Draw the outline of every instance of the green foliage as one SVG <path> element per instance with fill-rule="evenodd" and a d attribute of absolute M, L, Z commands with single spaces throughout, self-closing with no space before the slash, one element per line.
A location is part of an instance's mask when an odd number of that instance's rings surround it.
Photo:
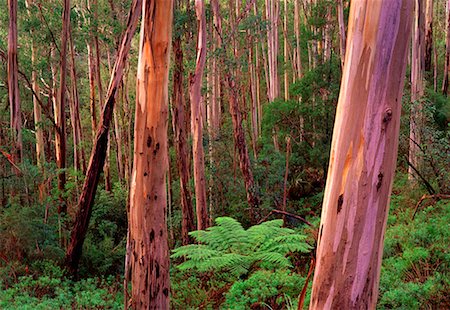
<path fill-rule="evenodd" d="M 173 258 L 186 258 L 186 261 L 177 266 L 181 270 L 192 270 L 198 272 L 205 272 L 209 271 L 226 272 L 235 277 L 246 275 L 259 268 L 270 270 L 292 267 L 286 254 L 297 252 L 307 253 L 311 248 L 305 241 L 305 236 L 295 232 L 294 230 L 282 227 L 282 220 L 274 220 L 253 226 L 246 230 L 234 219 L 227 217 L 216 218 L 216 226 L 211 227 L 204 231 L 195 231 L 190 234 L 200 243 L 180 247 L 174 250 Z"/>
<path fill-rule="evenodd" d="M 12 309 L 95 309 L 119 309 L 123 308 L 123 301 L 122 288 L 119 280 L 113 277 L 84 279 L 76 282 L 67 279 L 62 276 L 62 271 L 56 267 L 49 268 L 50 264 L 45 267 L 48 273 L 40 276 L 24 276 L 20 277 L 15 285 L 6 289 L 0 289 L 0 308 L 5 310 Z M 54 272 L 49 272 L 51 268 Z"/>
<path fill-rule="evenodd" d="M 257 307 L 265 308 L 263 306 L 273 309 L 284 309 L 287 307 L 293 309 L 297 309 L 298 296 L 305 282 L 305 278 L 295 273 L 290 272 L 286 270 L 281 270 L 271 271 L 261 270 L 256 272 L 246 280 L 240 280 L 234 283 L 226 295 L 226 299 L 224 304 L 224 308 L 229 309 L 247 309 Z"/>
<path fill-rule="evenodd" d="M 429 307 L 439 309 L 449 308 L 450 304 L 448 293 L 450 289 L 450 255 L 448 247 L 450 243 L 450 203 L 442 201 L 434 205 L 430 205 L 419 211 L 415 218 L 411 220 L 413 210 L 405 208 L 405 197 L 393 197 L 392 209 L 386 234 L 384 256 L 381 275 L 379 309 L 424 309 Z"/>
<path fill-rule="evenodd" d="M 190 276 L 181 280 L 174 290 L 175 303 L 183 303 L 193 304 L 192 295 L 182 291 L 186 281 L 190 281 L 190 290 L 195 290 L 196 294 L 206 299 L 217 299 L 209 301 L 217 306 L 225 302 L 224 307 L 232 309 L 238 309 L 250 307 L 255 302 L 269 305 L 274 309 L 278 309 L 277 306 L 286 305 L 291 302 L 295 303 L 299 292 L 303 286 L 304 279 L 292 271 L 292 265 L 288 256 L 292 253 L 308 253 L 311 248 L 305 241 L 305 236 L 291 229 L 282 227 L 283 221 L 278 219 L 250 227 L 246 231 L 239 222 L 232 218 L 226 217 L 216 218 L 216 226 L 211 227 L 204 231 L 195 231 L 190 234 L 200 243 L 180 247 L 174 250 L 173 259 L 186 259 L 176 267 L 183 271 L 190 271 Z M 207 291 L 211 290 L 216 292 L 212 297 L 208 297 Z M 221 296 L 229 290 L 224 300 Z M 197 278 L 192 278 L 192 273 L 196 274 Z M 202 282 L 210 283 L 202 286 Z"/>

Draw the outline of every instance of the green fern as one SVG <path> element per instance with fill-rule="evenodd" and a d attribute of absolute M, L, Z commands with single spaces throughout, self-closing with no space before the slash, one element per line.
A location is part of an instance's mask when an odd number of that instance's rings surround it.
<path fill-rule="evenodd" d="M 177 267 L 181 270 L 192 270 L 200 272 L 214 271 L 227 272 L 235 276 L 240 276 L 248 273 L 253 269 L 263 268 L 270 269 L 285 269 L 292 266 L 287 255 L 295 252 L 308 253 L 311 248 L 305 241 L 306 237 L 298 233 L 294 230 L 282 227 L 284 221 L 280 220 L 268 221 L 245 230 L 237 220 L 229 217 L 221 217 L 216 219 L 216 225 L 203 231 L 196 231 L 189 233 L 201 244 L 186 245 L 173 250 L 172 258 L 182 258 L 186 260 Z"/>

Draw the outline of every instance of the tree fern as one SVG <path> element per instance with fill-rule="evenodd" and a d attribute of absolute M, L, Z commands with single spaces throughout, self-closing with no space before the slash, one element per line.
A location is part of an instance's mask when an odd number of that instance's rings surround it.
<path fill-rule="evenodd" d="M 181 270 L 192 270 L 200 272 L 211 271 L 224 271 L 236 276 L 247 274 L 252 268 L 283 269 L 292 267 L 287 254 L 295 252 L 307 253 L 311 248 L 305 241 L 306 237 L 298 233 L 294 230 L 282 227 L 284 221 L 280 220 L 268 221 L 245 230 L 237 220 L 229 217 L 221 217 L 216 219 L 216 225 L 203 231 L 197 231 L 189 233 L 201 244 L 196 244 L 179 247 L 173 251 L 172 258 L 184 257 L 185 261 L 177 266 Z"/>

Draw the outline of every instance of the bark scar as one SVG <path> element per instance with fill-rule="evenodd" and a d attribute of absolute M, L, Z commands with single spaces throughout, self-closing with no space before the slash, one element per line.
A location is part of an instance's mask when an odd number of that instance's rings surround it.
<path fill-rule="evenodd" d="M 342 193 L 341 196 L 340 194 L 338 198 L 337 209 L 337 213 L 339 214 L 342 209 L 343 201 L 344 198 Z"/>

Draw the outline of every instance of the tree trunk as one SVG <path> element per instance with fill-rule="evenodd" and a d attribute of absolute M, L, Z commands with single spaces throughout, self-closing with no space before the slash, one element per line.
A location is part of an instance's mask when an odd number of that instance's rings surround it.
<path fill-rule="evenodd" d="M 71 234 L 71 242 L 67 250 L 66 257 L 66 266 L 72 274 L 77 273 L 78 265 L 81 256 L 82 248 L 88 226 L 97 187 L 105 159 L 107 147 L 109 129 L 113 113 L 117 90 L 122 80 L 124 68 L 133 36 L 135 32 L 142 9 L 142 0 L 133 0 L 131 7 L 126 29 L 124 34 L 118 55 L 116 59 L 107 94 L 107 98 L 103 108 L 101 121 L 96 136 L 84 182 L 82 192 L 79 199 L 74 225 Z"/>
<path fill-rule="evenodd" d="M 8 91 L 10 110 L 10 122 L 12 133 L 14 146 L 12 152 L 11 152 L 14 163 L 18 163 L 21 162 L 23 149 L 22 140 L 22 131 L 21 108 L 18 81 L 18 67 L 17 44 L 17 0 L 8 0 L 9 16 L 8 45 L 7 70 L 8 74 Z M 15 172 L 20 173 L 17 169 Z"/>
<path fill-rule="evenodd" d="M 72 33 L 70 32 L 71 66 L 72 95 L 71 110 L 71 119 L 73 136 L 74 158 L 74 165 L 75 169 L 84 172 L 86 171 L 86 162 L 84 150 L 82 147 L 82 132 L 80 115 L 79 108 L 79 101 L 76 70 L 74 44 L 73 45 Z"/>
<path fill-rule="evenodd" d="M 416 169 L 420 169 L 420 162 L 419 158 L 421 138 L 420 132 L 422 125 L 422 108 L 423 110 L 422 98 L 424 94 L 423 76 L 424 70 L 424 54 L 425 50 L 424 29 L 425 24 L 424 13 L 424 6 L 422 0 L 415 0 L 415 7 L 413 31 L 412 58 L 411 69 L 411 100 L 410 123 L 409 150 L 409 161 Z M 409 180 L 414 181 L 416 174 L 413 168 L 409 165 L 408 174 Z"/>
<path fill-rule="evenodd" d="M 266 0 L 266 18 L 269 25 L 269 28 L 267 32 L 268 51 L 268 61 L 269 75 L 268 94 L 269 102 L 273 101 L 279 96 L 278 65 L 277 59 L 278 57 L 278 29 L 279 7 L 279 0 Z"/>
<path fill-rule="evenodd" d="M 433 48 L 433 0 L 426 0 L 425 17 L 425 56 L 424 54 L 425 61 L 424 59 L 425 65 L 424 63 L 425 68 L 424 69 L 428 72 L 432 70 Z"/>
<path fill-rule="evenodd" d="M 344 13 L 343 0 L 337 0 L 337 10 L 339 29 L 339 34 L 340 52 L 341 66 L 344 67 L 345 56 L 346 48 L 346 31 L 344 17 Z"/>
<path fill-rule="evenodd" d="M 289 61 L 288 56 L 288 42 L 287 44 L 288 36 L 288 28 L 287 17 L 288 13 L 287 8 L 287 0 L 284 0 L 284 13 L 283 36 L 284 40 L 283 44 L 284 50 L 284 97 L 285 101 L 289 100 L 289 85 L 288 72 L 287 70 Z"/>
<path fill-rule="evenodd" d="M 382 0 L 380 1 L 352 1 L 349 22 L 349 38 L 334 129 L 327 183 L 325 190 L 317 253 L 317 262 L 312 290 L 310 309 L 375 309 L 377 298 L 385 228 L 397 154 L 402 96 L 407 54 L 411 30 L 412 0 Z"/>
<path fill-rule="evenodd" d="M 62 18 L 63 22 L 62 27 L 60 54 L 60 82 L 58 90 L 58 99 L 57 103 L 59 106 L 56 116 L 55 122 L 57 126 L 56 139 L 55 138 L 56 146 L 57 166 L 60 171 L 58 175 L 58 189 L 60 192 L 60 203 L 58 209 L 58 213 L 65 213 L 67 207 L 63 200 L 62 195 L 65 190 L 66 176 L 64 169 L 66 168 L 66 128 L 65 124 L 66 88 L 67 58 L 67 45 L 70 23 L 70 13 L 71 9 L 70 4 L 70 0 L 64 0 L 64 5 Z"/>
<path fill-rule="evenodd" d="M 299 3 L 300 0 L 294 0 L 294 6 L 295 4 L 294 11 L 294 26 L 296 41 L 296 47 L 295 51 L 296 55 L 296 64 L 297 78 L 300 79 L 302 78 L 303 74 L 301 58 L 300 37 L 300 25 L 299 20 L 300 16 Z"/>
<path fill-rule="evenodd" d="M 189 188 L 189 169 L 188 158 L 189 154 L 187 140 L 186 122 L 185 119 L 186 115 L 185 108 L 183 82 L 184 69 L 183 64 L 183 52 L 181 48 L 181 39 L 178 35 L 173 42 L 173 49 L 175 65 L 173 76 L 173 100 L 172 117 L 176 154 L 177 152 L 177 164 L 180 180 L 180 193 L 182 213 L 182 244 L 186 245 L 192 242 L 189 232 L 195 230 L 195 226 L 193 209 L 191 196 L 191 192 Z"/>
<path fill-rule="evenodd" d="M 194 176 L 197 222 L 197 230 L 205 230 L 208 226 L 208 220 L 206 200 L 206 184 L 204 166 L 203 133 L 203 115 L 202 111 L 203 99 L 201 93 L 202 79 L 206 58 L 206 34 L 207 36 L 204 0 L 195 0 L 195 6 L 198 30 L 197 51 L 197 56 L 195 72 L 190 77 L 190 90 L 189 90 L 191 106 L 191 127 L 193 142 L 193 154 Z"/>
<path fill-rule="evenodd" d="M 94 76 L 95 68 L 95 59 L 93 53 L 92 41 L 90 38 L 87 43 L 88 61 L 88 70 L 89 80 L 90 94 L 89 98 L 90 104 L 91 120 L 92 132 L 92 136 L 94 142 L 95 138 L 97 127 L 97 113 L 96 102 L 95 79 L 95 74 Z"/>
<path fill-rule="evenodd" d="M 44 172 L 45 157 L 45 153 L 44 134 L 42 124 L 42 109 L 39 103 L 40 97 L 40 92 L 38 80 L 38 76 L 35 68 L 36 64 L 37 50 L 36 44 L 34 39 L 32 39 L 31 55 L 32 67 L 33 65 L 31 80 L 33 92 L 34 92 L 33 101 L 34 121 L 35 125 L 36 151 L 37 165 L 42 172 Z M 40 197 L 40 201 L 42 201 L 44 197 L 45 193 L 45 185 L 41 184 L 39 187 Z M 30 17 L 32 15 L 30 6 L 33 5 L 33 1 L 27 0 L 26 3 L 28 16 Z M 34 31 L 30 29 L 30 35 L 34 38 Z"/>
<path fill-rule="evenodd" d="M 444 74 L 442 87 L 442 91 L 443 95 L 447 96 L 448 94 L 449 81 L 450 61 L 450 0 L 448 0 L 446 4 L 446 50 L 444 64 Z"/>
<path fill-rule="evenodd" d="M 169 70 L 173 1 L 161 0 L 144 0 L 137 79 L 134 158 L 133 173 L 130 195 L 130 217 L 129 221 L 131 254 L 130 262 L 131 266 L 132 304 L 132 309 L 169 309 L 169 255 L 166 219 L 166 198 L 165 177 L 167 170 L 167 158 L 168 92 L 168 76 Z"/>

